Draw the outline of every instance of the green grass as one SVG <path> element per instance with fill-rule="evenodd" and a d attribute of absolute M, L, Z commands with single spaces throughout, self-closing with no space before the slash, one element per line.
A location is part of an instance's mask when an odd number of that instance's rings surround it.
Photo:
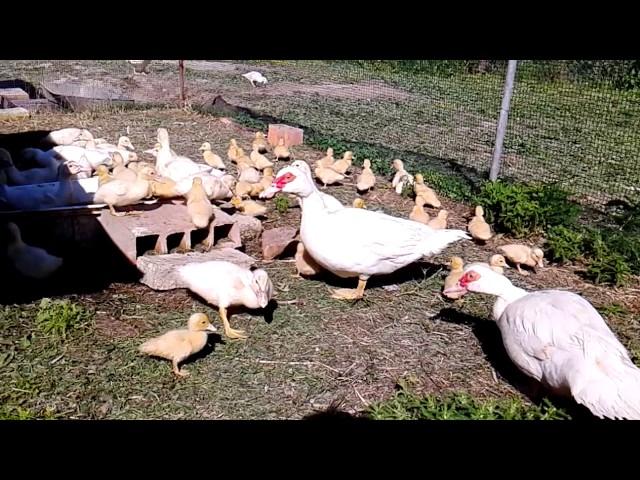
<path fill-rule="evenodd" d="M 36 323 L 43 333 L 52 337 L 66 340 L 68 332 L 73 329 L 78 327 L 91 319 L 91 314 L 81 306 L 74 303 L 68 300 L 53 300 L 45 298 L 41 300 L 35 319 Z"/>
<path fill-rule="evenodd" d="M 444 396 L 419 396 L 402 388 L 393 398 L 370 407 L 367 415 L 371 418 L 378 420 L 553 420 L 570 419 L 569 415 L 546 400 L 540 406 L 524 404 L 521 399 L 516 397 L 500 399 L 478 399 L 464 393 L 454 393 Z"/>

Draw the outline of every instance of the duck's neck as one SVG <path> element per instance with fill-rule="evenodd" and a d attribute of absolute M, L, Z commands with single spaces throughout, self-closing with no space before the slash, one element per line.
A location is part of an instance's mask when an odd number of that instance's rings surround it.
<path fill-rule="evenodd" d="M 512 285 L 507 286 L 496 296 L 498 297 L 494 305 L 493 310 L 493 314 L 494 320 L 498 320 L 502 314 L 504 310 L 508 305 L 521 298 L 529 293 L 525 290 L 521 288 Z"/>

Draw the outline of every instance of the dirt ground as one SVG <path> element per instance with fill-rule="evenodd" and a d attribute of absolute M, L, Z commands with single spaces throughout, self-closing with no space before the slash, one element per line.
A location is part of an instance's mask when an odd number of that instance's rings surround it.
<path fill-rule="evenodd" d="M 466 392 L 478 397 L 522 396 L 528 402 L 532 384 L 507 360 L 496 326 L 488 320 L 492 299 L 473 295 L 453 304 L 439 294 L 446 271 L 446 262 L 451 255 L 460 255 L 467 261 L 486 261 L 507 238 L 499 238 L 483 247 L 460 241 L 440 255 L 389 277 L 371 280 L 365 300 L 353 304 L 329 298 L 329 286 L 356 284 L 327 277 L 308 279 L 294 278 L 295 268 L 290 257 L 262 263 L 258 240 L 243 246 L 269 274 L 275 286 L 277 307 L 267 316 L 239 311 L 231 317 L 232 326 L 247 331 L 247 341 L 228 341 L 213 334 L 211 345 L 186 365 L 192 376 L 176 380 L 166 362 L 140 356 L 136 349 L 143 340 L 170 329 L 182 327 L 191 313 L 204 310 L 220 326 L 218 313 L 185 290 L 157 292 L 137 283 L 113 282 L 92 293 L 72 293 L 63 295 L 95 312 L 93 319 L 70 334 L 66 341 L 54 341 L 41 333 L 33 323 L 38 301 L 7 305 L 1 315 L 2 353 L 13 352 L 0 366 L 0 397 L 3 404 L 27 409 L 35 417 L 135 419 L 297 419 L 336 404 L 353 414 L 390 396 L 401 379 L 420 393 Z M 95 135 L 114 139 L 127 132 L 138 151 L 154 146 L 157 127 L 168 127 L 174 151 L 199 160 L 198 148 L 205 140 L 225 159 L 229 138 L 234 138 L 249 151 L 253 132 L 230 121 L 176 109 L 156 109 L 140 111 L 37 115 L 21 122 L 0 124 L 4 133 L 71 126 L 88 127 Z M 509 269 L 505 274 L 522 288 L 561 288 L 580 293 L 602 310 L 622 342 L 637 356 L 640 352 L 640 290 L 638 282 L 627 288 L 598 287 L 581 279 L 579 267 L 550 266 L 526 278 Z M 389 179 L 378 178 L 378 186 L 364 197 L 369 208 L 407 217 L 413 202 L 392 192 Z M 277 213 L 271 200 L 265 228 L 299 224 L 300 210 L 293 204 L 285 214 Z M 465 227 L 472 208 L 442 198 L 443 207 L 450 211 L 450 227 Z M 357 197 L 352 183 L 326 189 L 347 204 Z M 102 275 L 88 262 L 76 262 L 76 281 Z M 324 154 L 306 147 L 295 147 L 295 158 L 313 162 Z"/>

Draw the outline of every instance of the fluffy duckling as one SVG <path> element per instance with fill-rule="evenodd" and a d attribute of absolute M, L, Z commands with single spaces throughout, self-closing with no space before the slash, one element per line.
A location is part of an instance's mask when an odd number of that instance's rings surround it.
<path fill-rule="evenodd" d="M 267 153 L 268 149 L 268 145 L 264 134 L 259 131 L 255 133 L 255 137 L 252 143 L 252 150 L 256 151 L 261 154 Z"/>
<path fill-rule="evenodd" d="M 491 229 L 489 225 L 484 219 L 484 211 L 482 207 L 478 205 L 475 209 L 475 215 L 470 221 L 468 225 L 468 230 L 473 238 L 480 241 L 486 241 L 490 239 L 493 235 Z"/>
<path fill-rule="evenodd" d="M 136 212 L 115 212 L 114 206 L 127 206 L 138 202 L 147 197 L 150 191 L 150 186 L 149 182 L 157 178 L 157 174 L 154 168 L 147 167 L 140 170 L 137 174 L 136 180 L 131 182 L 118 179 L 115 179 L 99 187 L 94 196 L 94 202 L 107 204 L 112 215 L 117 216 L 123 216 L 127 214 L 133 214 Z"/>
<path fill-rule="evenodd" d="M 300 241 L 297 245 L 296 253 L 294 257 L 297 274 L 295 275 L 296 277 L 307 276 L 312 276 L 321 273 L 321 268 L 311 256 L 305 248 L 303 243 Z"/>
<path fill-rule="evenodd" d="M 227 151 L 227 158 L 233 162 L 235 162 L 238 156 L 238 151 L 237 153 L 238 148 L 237 141 L 234 138 L 230 139 L 230 144 Z"/>
<path fill-rule="evenodd" d="M 23 242 L 20 229 L 15 223 L 8 223 L 7 228 L 9 235 L 9 240 L 7 246 L 7 257 L 15 269 L 23 276 L 39 280 L 49 277 L 63 265 L 63 259 L 50 254 L 42 248 L 29 245 Z"/>
<path fill-rule="evenodd" d="M 144 161 L 137 161 L 135 162 L 131 162 L 127 164 L 127 168 L 137 173 L 139 170 L 145 167 L 154 167 L 154 165 L 148 162 Z"/>
<path fill-rule="evenodd" d="M 222 170 L 226 170 L 226 167 L 221 157 L 213 152 L 211 146 L 209 142 L 204 142 L 199 150 L 203 152 L 203 158 L 206 164 L 214 168 Z"/>
<path fill-rule="evenodd" d="M 450 258 L 450 262 L 449 266 L 450 272 L 446 278 L 444 282 L 443 293 L 444 296 L 450 299 L 456 299 L 461 298 L 464 294 L 460 292 L 456 292 L 444 293 L 444 291 L 456 285 L 459 279 L 462 277 L 463 273 L 464 262 L 463 259 L 457 256 L 455 256 Z"/>
<path fill-rule="evenodd" d="M 114 178 L 110 173 L 108 168 L 104 165 L 99 165 L 96 169 L 96 175 L 98 179 L 98 185 L 101 186 L 113 180 Z"/>
<path fill-rule="evenodd" d="M 448 211 L 444 210 L 440 210 L 435 218 L 431 220 L 426 224 L 433 229 L 447 229 Z"/>
<path fill-rule="evenodd" d="M 161 176 L 157 176 L 157 177 L 149 182 L 149 197 L 155 197 L 164 199 L 168 199 L 178 197 L 180 193 L 177 187 L 177 183 L 173 180 L 169 178 Z"/>
<path fill-rule="evenodd" d="M 93 136 L 89 130 L 72 127 L 51 131 L 46 138 L 57 145 L 70 145 L 76 142 L 93 140 Z"/>
<path fill-rule="evenodd" d="M 353 208 L 358 208 L 367 209 L 364 199 L 358 197 L 354 199 L 353 204 L 352 203 Z"/>
<path fill-rule="evenodd" d="M 315 175 L 323 184 L 325 188 L 329 185 L 340 182 L 340 181 L 344 180 L 345 176 L 329 167 L 328 168 L 320 167 L 316 167 L 314 171 Z"/>
<path fill-rule="evenodd" d="M 276 147 L 274 148 L 273 153 L 276 160 L 284 159 L 288 159 L 291 158 L 291 153 L 287 147 L 286 148 L 284 138 L 280 138 Z"/>
<path fill-rule="evenodd" d="M 350 151 L 346 151 L 343 156 L 343 158 L 336 161 L 331 167 L 332 169 L 341 174 L 346 174 L 347 170 L 351 167 L 353 159 L 353 153 Z"/>
<path fill-rule="evenodd" d="M 259 170 L 263 170 L 264 168 L 273 167 L 274 164 L 267 159 L 264 155 L 263 156 L 255 146 L 250 154 L 250 159 L 255 168 Z"/>
<path fill-rule="evenodd" d="M 128 182 L 135 181 L 137 177 L 137 172 L 130 169 L 126 166 L 124 160 L 121 155 L 117 152 L 115 152 L 112 157 L 113 164 L 112 177 L 115 179 L 123 180 Z"/>
<path fill-rule="evenodd" d="M 243 306 L 250 309 L 262 309 L 267 306 L 273 295 L 273 286 L 266 271 L 259 269 L 253 271 L 226 261 L 209 261 L 198 263 L 191 263 L 177 268 L 179 275 L 185 281 L 187 288 L 200 296 L 209 303 L 218 307 L 220 316 L 224 326 L 225 335 L 232 339 L 243 339 L 247 337 L 243 331 L 232 329 L 227 316 L 227 308 L 231 306 Z"/>
<path fill-rule="evenodd" d="M 253 189 L 253 184 L 245 181 L 238 181 L 235 186 L 234 191 L 235 197 L 242 199 L 250 196 Z"/>
<path fill-rule="evenodd" d="M 424 179 L 422 174 L 416 174 L 414 181 L 414 191 L 416 196 L 421 196 L 425 200 L 425 204 L 432 207 L 437 208 L 441 208 L 441 203 L 434 191 L 429 187 L 424 184 Z"/>
<path fill-rule="evenodd" d="M 415 197 L 415 204 L 410 213 L 409 218 L 411 220 L 419 222 L 424 224 L 428 224 L 430 219 L 429 215 L 425 212 L 424 207 L 425 203 L 423 197 Z"/>
<path fill-rule="evenodd" d="M 334 152 L 333 148 L 329 147 L 326 152 L 326 156 L 322 158 L 316 162 L 316 166 L 327 168 L 331 167 L 335 162 L 334 156 Z"/>
<path fill-rule="evenodd" d="M 192 182 L 192 186 L 189 192 L 185 195 L 186 199 L 187 209 L 193 224 L 199 228 L 206 228 L 209 224 L 211 218 L 214 212 L 213 207 L 203 186 L 202 179 L 199 177 L 195 177 Z"/>
<path fill-rule="evenodd" d="M 509 244 L 497 248 L 511 263 L 515 264 L 518 272 L 523 275 L 529 275 L 529 273 L 522 270 L 520 265 L 525 265 L 533 268 L 535 272 L 536 267 L 542 268 L 543 266 L 544 252 L 539 248 L 534 248 L 520 244 Z"/>
<path fill-rule="evenodd" d="M 261 178 L 260 172 L 256 169 L 245 162 L 238 161 L 237 165 L 239 173 L 238 181 L 242 182 L 255 183 L 259 182 Z"/>
<path fill-rule="evenodd" d="M 188 376 L 189 372 L 184 369 L 180 369 L 179 364 L 186 359 L 202 350 L 207 343 L 208 337 L 208 332 L 215 332 L 218 330 L 211 324 L 207 315 L 203 313 L 195 313 L 188 319 L 187 329 L 171 330 L 160 336 L 151 339 L 142 344 L 139 348 L 139 352 L 147 355 L 163 358 L 172 361 L 173 371 L 175 375 L 182 377 Z"/>
<path fill-rule="evenodd" d="M 94 148 L 98 150 L 105 150 L 109 151 L 120 150 L 127 150 L 133 152 L 135 149 L 129 137 L 125 136 L 120 136 L 116 145 L 111 144 L 104 142 L 89 141 L 85 148 Z"/>
<path fill-rule="evenodd" d="M 233 206 L 244 214 L 250 216 L 256 217 L 265 215 L 267 211 L 267 207 L 264 205 L 254 201 L 250 200 L 244 200 L 244 201 L 237 197 L 233 197 L 230 202 Z"/>
<path fill-rule="evenodd" d="M 395 190 L 397 194 L 401 194 L 406 184 L 407 185 L 414 185 L 414 180 L 413 176 L 408 173 L 404 168 L 403 162 L 399 158 L 392 161 L 392 165 L 396 172 L 392 181 L 392 186 Z"/>
<path fill-rule="evenodd" d="M 376 181 L 376 177 L 371 168 L 371 163 L 369 159 L 365 159 L 363 163 L 363 167 L 362 171 L 358 176 L 356 180 L 356 187 L 359 192 L 366 191 L 374 187 Z"/>
<path fill-rule="evenodd" d="M 260 184 L 263 188 L 263 190 L 266 189 L 272 184 L 275 177 L 273 168 L 269 167 L 268 167 L 263 170 L 262 175 L 263 175 L 261 181 L 260 179 Z"/>
<path fill-rule="evenodd" d="M 499 254 L 495 254 L 490 257 L 489 264 L 490 268 L 494 271 L 500 274 L 504 274 L 504 269 L 509 267 L 506 261 L 504 256 Z"/>
<path fill-rule="evenodd" d="M 256 166 L 251 156 L 247 156 L 242 148 L 237 148 L 237 156 L 235 162 L 237 164 L 244 163 L 253 168 L 256 168 Z"/>

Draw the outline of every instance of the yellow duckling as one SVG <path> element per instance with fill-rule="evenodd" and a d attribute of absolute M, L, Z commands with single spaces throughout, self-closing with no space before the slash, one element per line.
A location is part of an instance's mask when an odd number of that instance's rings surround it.
<path fill-rule="evenodd" d="M 209 142 L 204 142 L 199 150 L 203 152 L 203 158 L 206 164 L 212 167 L 217 169 L 226 170 L 226 167 L 221 157 L 213 152 L 211 146 Z"/>
<path fill-rule="evenodd" d="M 235 162 L 238 156 L 238 151 L 237 153 L 238 147 L 237 142 L 233 137 L 231 140 L 230 138 L 230 143 L 229 147 L 227 151 L 227 156 L 230 161 Z"/>
<path fill-rule="evenodd" d="M 214 212 L 213 207 L 202 184 L 202 179 L 199 177 L 195 177 L 192 182 L 192 186 L 185 196 L 186 198 L 187 209 L 193 224 L 199 228 L 206 228 L 209 224 L 211 218 Z"/>
<path fill-rule="evenodd" d="M 296 277 L 307 276 L 312 276 L 321 273 L 321 268 L 314 259 L 310 256 L 308 252 L 305 248 L 303 243 L 300 241 L 297 245 L 296 253 L 294 257 L 297 272 Z"/>
<path fill-rule="evenodd" d="M 414 185 L 414 177 L 405 170 L 403 162 L 399 158 L 392 161 L 392 165 L 396 172 L 392 181 L 392 186 L 397 194 L 400 195 L 404 189 L 405 185 Z"/>
<path fill-rule="evenodd" d="M 262 154 L 266 153 L 268 150 L 268 146 L 267 142 L 263 133 L 259 131 L 255 133 L 255 138 L 252 143 L 252 150 L 256 150 Z"/>
<path fill-rule="evenodd" d="M 268 188 L 272 184 L 275 177 L 274 176 L 274 172 L 273 168 L 269 167 L 267 167 L 262 171 L 263 176 L 261 180 L 260 181 L 260 185 L 262 186 L 263 190 Z"/>
<path fill-rule="evenodd" d="M 356 186 L 358 191 L 366 191 L 374 187 L 376 181 L 376 177 L 371 168 L 371 163 L 369 159 L 365 159 L 363 163 L 363 168 L 362 172 L 358 176 L 356 180 Z"/>
<path fill-rule="evenodd" d="M 443 291 L 456 285 L 458 281 L 462 276 L 463 272 L 464 263 L 463 259 L 457 256 L 455 256 L 450 258 L 450 272 L 445 279 L 444 284 Z M 443 293 L 444 296 L 451 299 L 457 299 L 462 297 L 464 293 L 458 292 L 451 293 Z"/>
<path fill-rule="evenodd" d="M 116 179 L 130 182 L 135 181 L 137 177 L 137 173 L 129 169 L 125 164 L 123 157 L 118 152 L 114 152 L 112 156 L 113 165 L 112 174 L 113 179 Z"/>
<path fill-rule="evenodd" d="M 154 165 L 148 162 L 144 161 L 137 161 L 135 162 L 130 162 L 127 164 L 127 168 L 137 173 L 139 170 L 145 167 L 154 167 Z"/>
<path fill-rule="evenodd" d="M 434 191 L 429 187 L 424 184 L 424 179 L 422 174 L 416 174 L 414 181 L 414 190 L 416 197 L 421 196 L 424 200 L 426 205 L 436 208 L 441 208 L 441 203 Z"/>
<path fill-rule="evenodd" d="M 9 236 L 6 249 L 7 257 L 17 272 L 26 277 L 40 280 L 50 276 L 61 267 L 63 263 L 63 259 L 50 254 L 42 248 L 26 244 L 22 239 L 21 231 L 16 224 L 11 222 L 7 224 L 7 228 Z"/>
<path fill-rule="evenodd" d="M 495 254 L 490 257 L 489 264 L 490 268 L 494 271 L 500 274 L 504 274 L 504 268 L 509 268 L 508 264 L 507 264 L 504 256 L 499 254 Z"/>
<path fill-rule="evenodd" d="M 323 184 L 325 188 L 329 185 L 342 181 L 345 177 L 340 173 L 332 169 L 333 168 L 316 167 L 314 171 L 316 176 Z"/>
<path fill-rule="evenodd" d="M 422 197 L 417 196 L 415 199 L 415 204 L 409 216 L 409 219 L 415 221 L 422 223 L 426 225 L 430 219 L 429 215 L 425 212 L 424 207 L 425 202 Z"/>
<path fill-rule="evenodd" d="M 535 270 L 536 267 L 543 267 L 544 252 L 539 248 L 534 248 L 520 244 L 511 244 L 503 246 L 497 248 L 511 263 L 515 264 L 518 272 L 523 275 L 529 275 L 529 273 L 522 270 L 520 265 L 525 265 L 531 267 Z"/>
<path fill-rule="evenodd" d="M 264 155 L 263 156 L 255 146 L 250 155 L 250 159 L 252 163 L 258 170 L 262 170 L 269 167 L 273 167 L 274 164 L 267 159 Z"/>
<path fill-rule="evenodd" d="M 179 193 L 177 191 L 177 185 L 175 181 L 167 177 L 157 176 L 157 178 L 149 182 L 149 195 L 154 197 L 167 199 L 168 198 L 174 198 L 179 196 Z"/>
<path fill-rule="evenodd" d="M 431 220 L 426 224 L 433 229 L 447 229 L 448 212 L 445 210 L 440 210 L 435 218 Z"/>
<path fill-rule="evenodd" d="M 336 161 L 331 167 L 332 169 L 341 174 L 346 174 L 347 170 L 351 167 L 353 158 L 353 153 L 350 151 L 346 151 L 343 156 L 343 158 Z"/>
<path fill-rule="evenodd" d="M 489 225 L 484 219 L 484 211 L 482 207 L 478 205 L 475 210 L 475 215 L 470 221 L 468 225 L 468 230 L 471 235 L 474 239 L 482 241 L 486 241 L 490 239 L 493 235 L 491 229 Z"/>
<path fill-rule="evenodd" d="M 109 170 L 106 166 L 101 164 L 96 167 L 96 175 L 98 178 L 98 185 L 101 186 L 108 182 L 113 180 L 114 179 L 112 175 L 110 174 Z"/>
<path fill-rule="evenodd" d="M 217 330 L 211 323 L 207 315 L 203 313 L 195 313 L 188 319 L 188 329 L 172 330 L 158 337 L 153 338 L 145 342 L 139 348 L 140 353 L 148 355 L 163 358 L 172 361 L 172 369 L 174 374 L 181 377 L 189 376 L 189 372 L 184 369 L 180 369 L 179 364 L 194 354 L 198 353 L 206 346 L 208 338 L 208 332 L 216 332 Z"/>
<path fill-rule="evenodd" d="M 277 160 L 284 159 L 288 159 L 292 156 L 289 150 L 285 145 L 285 143 L 284 138 L 280 138 L 276 147 L 274 148 L 273 153 L 276 159 Z"/>
<path fill-rule="evenodd" d="M 239 172 L 238 181 L 242 182 L 255 183 L 259 182 L 261 178 L 259 171 L 245 162 L 239 159 L 237 163 L 238 170 Z"/>
<path fill-rule="evenodd" d="M 123 212 L 116 212 L 114 206 L 125 206 L 134 204 L 147 197 L 150 191 L 150 186 L 149 182 L 157 178 L 156 170 L 148 167 L 140 170 L 138 173 L 135 181 L 128 181 L 115 179 L 99 187 L 94 196 L 94 202 L 108 204 L 112 216 L 123 216 L 128 213 Z M 136 212 L 129 212 L 130 215 Z"/>
<path fill-rule="evenodd" d="M 238 181 L 235 186 L 234 191 L 235 196 L 241 199 L 246 197 L 250 197 L 253 187 L 251 183 L 244 181 Z"/>
<path fill-rule="evenodd" d="M 316 166 L 327 168 L 331 167 L 335 162 L 334 156 L 334 152 L 333 148 L 329 147 L 326 152 L 326 156 L 322 158 L 316 162 Z"/>
<path fill-rule="evenodd" d="M 357 197 L 359 198 L 355 198 L 352 205 L 354 208 L 358 208 L 367 209 L 364 199 Z"/>
<path fill-rule="evenodd" d="M 230 202 L 235 208 L 239 210 L 246 215 L 255 217 L 259 216 L 263 216 L 266 214 L 267 210 L 266 206 L 257 202 L 250 200 L 244 200 L 244 201 L 237 197 L 233 197 Z"/>
<path fill-rule="evenodd" d="M 242 148 L 237 148 L 236 153 L 237 151 L 237 156 L 235 161 L 237 165 L 238 164 L 242 163 L 247 165 L 253 168 L 257 167 L 256 166 L 254 162 L 250 156 L 247 156 Z"/>

